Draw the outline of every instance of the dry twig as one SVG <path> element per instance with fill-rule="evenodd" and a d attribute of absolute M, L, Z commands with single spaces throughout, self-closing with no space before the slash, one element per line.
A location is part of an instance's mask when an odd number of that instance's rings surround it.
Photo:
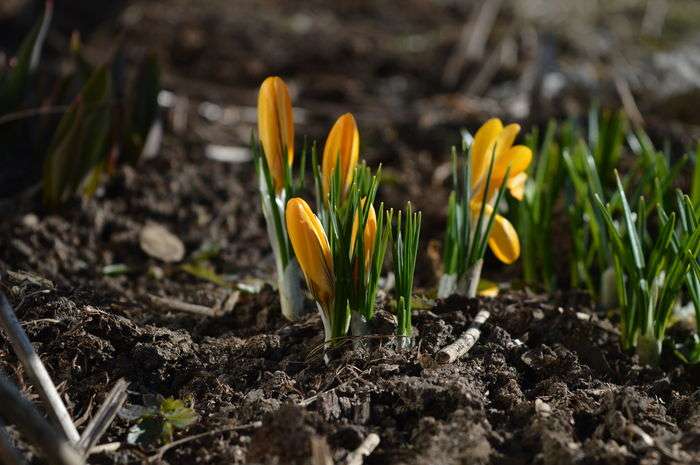
<path fill-rule="evenodd" d="M 179 311 L 199 315 L 213 317 L 220 316 L 220 312 L 213 308 L 201 305 L 188 303 L 169 297 L 162 297 L 150 294 L 147 295 L 152 304 L 164 309 Z"/>
<path fill-rule="evenodd" d="M 121 442 L 112 442 L 108 443 L 97 445 L 91 448 L 87 453 L 89 455 L 104 453 L 115 452 L 121 448 L 122 444 Z"/>
<path fill-rule="evenodd" d="M 626 79 L 620 75 L 616 75 L 614 81 L 615 86 L 622 103 L 624 111 L 630 120 L 634 123 L 637 128 L 640 128 L 644 126 L 645 122 Z"/>
<path fill-rule="evenodd" d="M 466 354 L 475 344 L 478 340 L 481 334 L 481 326 L 487 321 L 490 316 L 489 312 L 485 310 L 480 310 L 477 314 L 474 320 L 468 329 L 455 341 L 438 352 L 436 356 L 437 362 L 443 364 L 452 363 Z"/>
<path fill-rule="evenodd" d="M 356 449 L 347 456 L 346 465 L 362 465 L 365 457 L 369 456 L 376 448 L 380 442 L 380 437 L 374 433 L 370 433 Z"/>
<path fill-rule="evenodd" d="M 56 423 L 60 427 L 66 438 L 73 442 L 77 442 L 80 437 L 76 428 L 51 378 L 19 322 L 11 306 L 4 293 L 0 292 L 0 325 L 4 330 L 14 350 L 38 391 L 43 401 L 49 409 L 49 413 Z"/>
<path fill-rule="evenodd" d="M 471 61 L 477 62 L 482 60 L 484 54 L 487 40 L 493 28 L 500 9 L 504 0 L 487 0 L 477 6 L 467 22 L 464 26 L 458 43 L 455 50 L 448 59 L 443 74 L 443 83 L 449 86 L 455 86 L 466 62 Z"/>
<path fill-rule="evenodd" d="M 112 389 L 96 414 L 88 424 L 83 433 L 78 443 L 79 447 L 88 454 L 100 439 L 114 419 L 123 404 L 127 398 L 127 390 L 128 384 L 123 378 L 118 380 Z"/>
<path fill-rule="evenodd" d="M 0 414 L 7 422 L 15 424 L 20 430 L 36 447 L 40 449 L 48 462 L 53 465 L 84 465 L 83 457 L 63 435 L 58 433 L 38 412 L 32 404 L 22 396 L 18 389 L 4 376 L 0 374 Z"/>

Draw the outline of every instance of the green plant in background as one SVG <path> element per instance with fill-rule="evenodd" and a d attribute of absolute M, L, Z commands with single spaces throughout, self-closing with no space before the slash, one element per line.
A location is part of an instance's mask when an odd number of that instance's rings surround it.
<path fill-rule="evenodd" d="M 570 136 L 562 146 L 562 157 L 569 179 L 566 194 L 566 201 L 571 237 L 571 255 L 570 271 L 571 287 L 587 289 L 602 308 L 612 308 L 616 303 L 616 295 L 614 283 L 614 271 L 608 242 L 607 231 L 603 218 L 595 206 L 594 197 L 609 198 L 612 206 L 618 207 L 614 178 L 611 171 L 619 167 L 627 124 L 621 112 L 601 113 L 595 105 L 589 113 L 587 141 L 580 137 Z"/>
<path fill-rule="evenodd" d="M 649 136 L 641 128 L 628 133 L 626 139 L 634 157 L 634 163 L 626 178 L 635 198 L 643 197 L 649 199 L 649 203 L 653 205 L 658 204 L 666 205 L 675 202 L 675 184 L 690 158 L 687 154 L 680 157 L 674 161 L 669 148 L 659 150 L 655 148 Z"/>
<path fill-rule="evenodd" d="M 55 207 L 69 199 L 71 195 L 79 189 L 85 178 L 91 171 L 105 162 L 108 151 L 107 147 L 110 128 L 111 113 L 110 102 L 112 91 L 112 79 L 106 67 L 101 67 L 89 80 L 59 123 L 48 151 L 48 155 L 44 162 L 43 177 L 43 193 L 45 205 Z M 85 188 L 86 193 L 93 193 L 99 176 L 96 173 Z"/>
<path fill-rule="evenodd" d="M 690 189 L 691 194 L 690 195 L 692 201 L 694 205 L 700 204 L 700 142 L 698 142 L 695 152 L 694 157 L 694 166 Z"/>
<path fill-rule="evenodd" d="M 525 185 L 523 198 L 521 202 L 511 201 L 510 205 L 517 219 L 517 229 L 522 242 L 522 260 L 523 276 L 525 283 L 542 287 L 550 293 L 557 288 L 557 272 L 554 266 L 555 260 L 554 253 L 558 253 L 552 246 L 551 242 L 556 233 L 553 229 L 555 208 L 559 199 L 561 188 L 565 180 L 565 173 L 561 158 L 561 147 L 556 139 L 558 135 L 566 143 L 571 138 L 572 125 L 565 125 L 559 129 L 556 123 L 551 120 L 540 144 L 539 133 L 536 129 L 526 137 L 526 145 L 538 153 L 536 160 L 530 167 L 530 173 Z"/>
<path fill-rule="evenodd" d="M 697 205 L 691 198 L 685 195 L 678 189 L 675 196 L 675 207 L 678 214 L 678 227 L 674 229 L 670 244 L 673 254 L 682 254 L 688 243 L 694 239 L 692 237 L 700 227 L 700 218 Z M 676 352 L 679 357 L 687 363 L 700 363 L 700 268 L 697 261 L 693 259 L 691 272 L 687 274 L 685 280 L 687 293 L 694 311 L 696 330 L 691 339 L 688 343 L 678 345 Z M 670 217 L 663 208 L 659 208 L 659 215 L 662 223 L 670 223 Z"/>
<path fill-rule="evenodd" d="M 595 207 L 593 201 L 595 197 L 608 198 L 607 192 L 603 186 L 595 160 L 584 142 L 580 140 L 573 145 L 563 150 L 562 156 L 568 175 L 571 189 L 567 194 L 567 208 L 571 237 L 571 287 L 587 289 L 595 299 L 602 301 L 604 308 L 614 304 L 614 297 L 609 294 L 614 289 L 609 286 L 612 268 L 612 264 L 608 246 L 607 231 L 601 215 Z M 594 276 L 600 276 L 600 281 L 595 280 Z"/>
<path fill-rule="evenodd" d="M 461 154 L 464 161 L 459 167 L 457 152 L 454 148 L 452 169 L 453 189 L 449 199 L 447 217 L 447 225 L 443 247 L 443 262 L 444 272 L 438 287 L 438 297 L 443 298 L 457 291 L 471 297 L 476 296 L 487 243 L 499 260 L 506 264 L 512 264 L 520 256 L 520 244 L 518 235 L 510 222 L 498 213 L 505 191 L 509 190 L 515 199 L 521 199 L 527 177 L 525 172 L 533 156 L 530 148 L 520 145 L 512 145 L 521 128 L 516 124 L 503 126 L 500 120 L 494 118 L 488 121 L 478 130 L 470 147 L 463 143 Z"/>
<path fill-rule="evenodd" d="M 149 55 L 140 65 L 129 89 L 123 98 L 117 98 L 125 91 L 117 87 L 122 84 L 120 65 L 109 67 L 105 65 L 93 69 L 81 56 L 76 48 L 76 59 L 79 64 L 77 73 L 89 76 L 87 80 L 59 122 L 44 160 L 43 179 L 44 203 L 52 208 L 66 202 L 76 191 L 90 197 L 99 186 L 103 176 L 112 174 L 117 163 L 137 164 L 144 150 L 148 137 L 159 116 L 158 99 L 160 88 L 159 68 L 155 55 Z M 114 63 L 122 63 L 119 58 Z M 80 80 L 80 76 L 71 78 Z"/>
<path fill-rule="evenodd" d="M 596 205 L 604 220 L 609 234 L 611 255 L 614 263 L 617 290 L 621 311 L 621 336 L 623 347 L 636 349 L 642 363 L 658 363 L 667 328 L 674 310 L 682 295 L 682 290 L 693 267 L 697 268 L 697 257 L 700 250 L 700 228 L 688 229 L 690 233 L 681 237 L 675 235 L 676 211 L 667 216 L 660 208 L 659 221 L 659 232 L 653 240 L 648 231 L 646 202 L 640 197 L 637 213 L 633 212 L 627 200 L 622 182 L 615 171 L 617 190 L 622 209 L 622 222 L 617 222 L 612 218 L 616 211 L 609 204 L 605 205 L 599 195 L 595 196 Z M 694 210 L 687 196 L 678 205 L 678 215 L 682 218 L 689 212 Z"/>
<path fill-rule="evenodd" d="M 583 138 L 568 137 L 569 143 L 562 143 L 562 157 L 569 180 L 565 194 L 571 237 L 571 286 L 587 289 L 602 308 L 613 308 L 616 304 L 616 298 L 613 266 L 607 229 L 594 201 L 595 196 L 608 199 L 612 210 L 618 212 L 623 208 L 612 172 L 620 168 L 626 140 L 631 152 L 630 163 L 622 182 L 623 186 L 632 193 L 629 197 L 632 209 L 638 209 L 637 201 L 641 198 L 650 199 L 645 206 L 648 214 L 658 203 L 665 204 L 672 199 L 674 184 L 688 157 L 673 162 L 669 154 L 655 149 L 646 133 L 639 129 L 630 131 L 621 112 L 601 113 L 595 106 L 589 113 L 587 143 Z"/>
<path fill-rule="evenodd" d="M 0 177 L 0 196 L 12 194 L 28 186 L 24 185 L 25 178 L 36 169 L 35 154 L 39 141 L 46 141 L 38 124 L 28 124 L 28 118 L 22 117 L 25 110 L 38 107 L 42 102 L 33 90 L 38 86 L 37 72 L 45 39 L 53 13 L 53 2 L 47 2 L 43 16 L 24 39 L 14 58 L 8 60 L 5 66 L 0 65 L 0 162 L 3 167 Z"/>
<path fill-rule="evenodd" d="M 159 67 L 155 56 L 151 54 L 142 62 L 130 86 L 126 89 L 124 62 L 119 48 L 111 64 L 94 67 L 83 57 L 78 35 L 74 33 L 71 43 L 72 69 L 48 84 L 36 76 L 43 43 L 51 21 L 53 2 L 47 2 L 44 15 L 23 42 L 11 66 L 0 70 L 0 157 L 5 167 L 3 182 L 11 187 L 2 189 L 2 193 L 11 194 L 25 188 L 36 172 L 40 171 L 44 203 L 50 207 L 56 207 L 78 193 L 88 196 L 94 193 L 103 177 L 112 173 L 117 163 L 137 163 L 159 114 L 157 98 L 160 88 Z"/>
<path fill-rule="evenodd" d="M 393 261 L 396 284 L 395 289 L 396 296 L 397 334 L 399 338 L 399 346 L 405 347 L 410 345 L 412 330 L 412 306 L 413 284 L 420 235 L 421 221 L 421 212 L 413 212 L 410 201 L 406 206 L 403 216 L 401 211 L 398 212 L 396 230 L 393 243 Z"/>
<path fill-rule="evenodd" d="M 30 95 L 30 90 L 35 81 L 44 42 L 47 35 L 53 14 L 53 2 L 49 1 L 45 5 L 44 14 L 20 45 L 19 51 L 13 60 L 13 64 L 0 69 L 0 113 L 8 113 L 18 108 Z"/>

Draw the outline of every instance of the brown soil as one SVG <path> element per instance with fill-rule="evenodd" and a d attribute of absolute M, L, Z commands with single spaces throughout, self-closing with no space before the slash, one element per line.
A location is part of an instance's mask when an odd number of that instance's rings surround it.
<path fill-rule="evenodd" d="M 370 163 L 385 162 L 388 175 L 380 197 L 393 207 L 410 198 L 425 212 L 424 244 L 439 238 L 444 224 L 445 182 L 435 172 L 448 161 L 447 147 L 457 141 L 458 129 L 494 114 L 510 117 L 508 101 L 525 91 L 534 105 L 523 121 L 534 125 L 550 115 L 576 117 L 594 94 L 614 105 L 617 98 L 606 80 L 595 89 L 572 87 L 552 102 L 518 85 L 527 66 L 537 60 L 527 54 L 528 28 L 509 8 L 496 25 L 494 41 L 513 33 L 520 53 L 513 67 L 500 69 L 477 96 L 464 97 L 479 64 L 464 66 L 455 84 L 443 83 L 443 70 L 472 8 L 415 0 L 403 8 L 389 2 L 312 2 L 303 7 L 291 2 L 198 2 L 133 1 L 118 19 L 101 24 L 88 40 L 92 54 L 103 57 L 118 28 L 124 28 L 131 58 L 137 57 L 147 43 L 159 49 L 166 65 L 165 84 L 182 102 L 166 112 L 166 133 L 160 154 L 135 168 L 122 168 L 93 199 L 68 205 L 58 212 L 45 212 L 35 194 L 0 201 L 0 283 L 68 404 L 72 416 L 83 426 L 118 377 L 129 380 L 129 404 L 141 405 L 156 394 L 187 400 L 199 415 L 196 423 L 174 437 L 213 433 L 166 451 L 162 461 L 172 464 L 310 464 L 312 443 L 325 440 L 337 464 L 372 431 L 382 439 L 365 464 L 609 464 L 700 463 L 700 367 L 684 366 L 669 355 L 658 370 L 640 366 L 634 357 L 620 350 L 614 324 L 594 314 L 586 297 L 570 291 L 553 297 L 513 291 L 494 299 L 469 300 L 455 297 L 414 312 L 415 346 L 411 351 L 395 350 L 391 336 L 395 323 L 383 298 L 373 337 L 355 351 L 350 343 L 333 352 L 327 365 L 320 356 L 321 324 L 316 314 L 292 325 L 281 319 L 276 292 L 265 283 L 258 292 L 241 291 L 233 309 L 217 317 L 192 316 L 153 305 L 149 293 L 216 308 L 234 300 L 238 284 L 269 281 L 274 268 L 258 204 L 252 163 L 223 163 L 205 157 L 206 144 L 245 146 L 254 121 L 245 110 L 255 102 L 255 88 L 265 74 L 279 73 L 289 78 L 297 102 L 307 113 L 297 132 L 321 138 L 332 119 L 343 111 L 356 112 Z M 154 221 L 182 239 L 190 262 L 207 243 L 218 246 L 208 262 L 230 285 L 212 284 L 146 255 L 139 246 L 140 228 Z M 123 415 L 117 419 L 102 442 L 121 442 L 120 450 L 92 456 L 89 463 L 112 464 L 138 463 L 157 453 L 159 445 L 126 445 L 127 432 L 134 422 Z M 478 343 L 464 360 L 444 367 L 433 364 L 433 354 L 465 330 L 480 307 L 493 312 Z M 16 381 L 33 401 L 40 402 L 5 339 L 0 341 L 0 369 Z M 648 127 L 682 146 L 697 127 L 670 120 L 656 121 L 652 112 Z M 427 294 L 436 281 L 429 253 L 423 253 L 418 269 L 419 294 Z M 211 102 L 241 112 L 232 120 L 210 120 L 200 115 L 201 102 Z M 583 56 L 576 43 L 542 34 L 540 44 L 574 56 Z M 126 264 L 127 272 L 109 277 L 104 266 Z M 645 112 L 658 103 L 650 96 L 637 102 Z M 232 425 L 252 425 L 240 430 L 216 433 L 216 429 Z M 503 276 L 502 270 L 490 265 L 486 275 Z M 20 439 L 17 445 L 30 456 L 34 452 Z M 306 27 L 309 16 L 313 27 L 303 35 L 295 30 Z M 178 124 L 178 111 L 186 114 L 187 125 Z M 585 56 L 598 66 L 606 60 Z"/>
<path fill-rule="evenodd" d="M 0 226 L 1 249 L 2 287 L 9 294 L 21 321 L 69 403 L 74 419 L 90 414 L 116 379 L 124 376 L 130 383 L 129 403 L 139 404 L 154 394 L 190 399 L 200 419 L 178 438 L 227 426 L 263 420 L 262 427 L 210 436 L 175 448 L 164 455 L 168 463 L 310 463 L 310 438 L 321 435 L 339 461 L 371 431 L 380 435 L 381 444 L 365 463 L 547 463 L 698 463 L 700 459 L 700 371 L 669 358 L 660 370 L 641 367 L 619 349 L 615 326 L 591 313 L 585 299 L 574 294 L 556 299 L 514 292 L 494 300 L 449 299 L 428 310 L 415 312 L 416 348 L 398 353 L 392 345 L 393 318 L 382 311 L 375 331 L 383 337 L 368 340 L 366 350 L 339 349 L 327 366 L 319 355 L 321 324 L 316 314 L 291 326 L 281 319 L 276 293 L 266 284 L 259 293 L 242 293 L 233 311 L 217 318 L 189 316 L 156 308 L 145 298 L 149 292 L 213 307 L 233 292 L 230 288 L 205 283 L 145 255 L 138 246 L 138 232 L 145 219 L 164 223 L 194 251 L 204 238 L 228 240 L 212 263 L 220 273 L 241 277 L 254 269 L 263 274 L 271 269 L 258 212 L 245 207 L 253 193 L 232 182 L 238 168 L 223 169 L 214 161 L 195 164 L 168 143 L 172 156 L 148 161 L 138 174 L 127 169 L 115 177 L 101 197 L 54 214 L 14 214 Z M 464 330 L 481 306 L 493 313 L 478 344 L 463 361 L 447 366 L 434 366 L 431 356 Z M 131 463 L 156 452 L 157 446 L 125 446 L 119 452 L 93 456 L 94 463 Z M 34 398 L 14 355 L 3 343 L 0 366 Z M 131 421 L 118 419 L 104 440 L 124 442 Z M 122 262 L 133 271 L 115 278 L 101 275 L 102 266 Z M 156 266 L 163 272 L 159 280 L 152 276 Z M 226 219 L 215 220 L 225 210 Z"/>

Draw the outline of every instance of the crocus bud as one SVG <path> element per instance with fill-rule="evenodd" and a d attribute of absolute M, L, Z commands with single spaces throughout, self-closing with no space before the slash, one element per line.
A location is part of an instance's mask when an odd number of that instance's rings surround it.
<path fill-rule="evenodd" d="M 331 179 L 337 165 L 340 170 L 340 175 L 341 199 L 344 199 L 352 182 L 355 168 L 357 164 L 359 155 L 359 134 L 355 119 L 349 112 L 339 117 L 328 134 L 324 148 L 322 164 L 323 186 L 323 192 L 325 197 L 329 196 Z"/>
<path fill-rule="evenodd" d="M 264 150 L 267 162 L 273 181 L 276 193 L 280 193 L 284 187 L 286 163 L 291 166 L 294 155 L 294 133 L 291 101 L 286 84 L 281 78 L 273 76 L 265 79 L 260 88 L 258 98 L 258 134 Z"/>
<path fill-rule="evenodd" d="M 315 298 L 321 305 L 325 311 L 329 310 L 334 297 L 334 285 L 335 281 L 333 269 L 333 262 L 329 243 L 320 221 L 312 211 L 307 203 L 302 198 L 291 198 L 287 204 L 285 214 L 287 230 L 293 249 L 308 285 Z"/>

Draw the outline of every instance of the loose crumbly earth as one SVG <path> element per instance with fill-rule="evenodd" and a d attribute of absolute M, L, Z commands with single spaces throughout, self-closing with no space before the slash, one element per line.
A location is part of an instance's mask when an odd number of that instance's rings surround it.
<path fill-rule="evenodd" d="M 374 338 L 335 350 L 327 365 L 320 355 L 321 323 L 309 301 L 310 316 L 292 325 L 281 319 L 276 293 L 268 284 L 274 268 L 258 202 L 251 162 L 218 162 L 205 156 L 209 144 L 245 147 L 254 124 L 255 89 L 266 74 L 280 73 L 289 81 L 296 102 L 299 133 L 320 139 L 338 114 L 353 110 L 360 125 L 364 153 L 371 164 L 386 164 L 381 198 L 394 208 L 410 198 L 424 213 L 423 243 L 417 277 L 420 295 L 435 285 L 435 248 L 428 242 L 441 238 L 448 184 L 449 146 L 459 141 L 458 130 L 494 115 L 540 125 L 550 116 L 582 116 L 593 99 L 619 107 L 611 72 L 621 70 L 613 52 L 625 52 L 629 83 L 664 82 L 663 76 L 649 76 L 636 24 L 643 13 L 629 3 L 576 22 L 573 29 L 548 31 L 530 2 L 505 3 L 483 56 L 448 73 L 474 3 L 429 1 L 313 2 L 150 0 L 113 3 L 115 10 L 93 11 L 95 2 L 74 0 L 77 9 L 57 15 L 57 25 L 64 31 L 90 22 L 86 52 L 101 59 L 108 55 L 119 30 L 124 30 L 127 60 L 138 59 L 149 45 L 157 48 L 165 65 L 164 84 L 175 96 L 165 115 L 166 134 L 157 157 L 120 169 L 95 198 L 50 213 L 41 208 L 36 190 L 0 202 L 0 283 L 82 430 L 117 378 L 129 380 L 129 404 L 142 405 L 155 395 L 185 399 L 199 415 L 196 424 L 176 432 L 175 439 L 210 433 L 164 452 L 162 462 L 170 464 L 311 464 L 311 445 L 325 442 L 337 464 L 372 431 L 382 440 L 365 464 L 700 464 L 700 370 L 667 356 L 658 370 L 642 366 L 619 348 L 616 326 L 593 311 L 586 297 L 573 293 L 551 296 L 512 291 L 493 300 L 448 299 L 414 311 L 415 345 L 409 352 L 394 349 L 391 303 L 382 297 Z M 632 88 L 649 130 L 681 147 L 698 133 L 696 89 L 683 90 L 666 99 L 670 86 Z M 144 254 L 139 244 L 140 230 L 149 223 L 160 224 L 184 242 L 188 264 L 208 248 L 208 265 L 229 284 L 215 284 Z M 158 454 L 159 444 L 128 446 L 127 433 L 134 422 L 121 415 L 101 442 L 120 442 L 120 450 L 91 456 L 90 464 L 136 464 Z M 492 313 L 480 340 L 463 361 L 436 367 L 432 355 L 464 331 L 481 307 Z M 692 2 L 672 2 L 668 20 L 671 45 L 652 41 L 652 47 L 697 47 L 697 40 L 683 43 L 683 31 L 699 14 Z M 12 378 L 35 403 L 41 403 L 3 335 L 0 341 L 0 370 Z M 149 294 L 225 310 L 217 317 L 194 316 L 156 306 Z M 589 13 L 564 0 L 543 16 Z M 497 47 L 505 58 L 496 72 L 481 72 Z M 51 65 L 63 43 L 60 34 L 52 34 L 47 56 Z M 546 75 L 565 79 L 559 94 L 547 93 Z M 486 273 L 504 278 L 517 276 L 517 266 L 506 275 L 489 260 Z M 673 53 L 658 62 L 685 69 L 686 63 Z M 21 450 L 41 464 L 34 451 L 13 432 Z M 105 265 L 126 265 L 122 272 L 105 273 Z M 241 430 L 217 432 L 238 425 Z"/>
<path fill-rule="evenodd" d="M 550 297 L 513 292 L 492 300 L 447 299 L 414 314 L 415 346 L 410 352 L 393 349 L 394 317 L 382 308 L 373 331 L 382 336 L 367 340 L 354 351 L 351 343 L 333 353 L 327 365 L 319 354 L 321 323 L 316 314 L 290 325 L 281 318 L 276 293 L 268 284 L 255 293 L 241 292 L 233 309 L 219 317 L 189 316 L 152 305 L 147 294 L 161 295 L 216 308 L 236 290 L 206 283 L 142 253 L 138 240 L 141 225 L 156 220 L 183 239 L 189 251 L 197 249 L 203 237 L 224 241 L 222 251 L 211 263 L 222 274 L 241 280 L 252 270 L 271 271 L 260 218 L 248 202 L 253 188 L 230 182 L 250 167 L 223 168 L 213 161 L 199 163 L 165 143 L 172 156 L 147 161 L 137 173 L 129 168 L 117 174 L 100 197 L 51 215 L 33 207 L 9 216 L 0 226 L 2 287 L 64 396 L 74 419 L 88 419 L 113 383 L 122 376 L 130 382 L 128 403 L 139 404 L 156 394 L 190 401 L 200 418 L 189 430 L 177 432 L 176 438 L 261 421 L 263 426 L 213 434 L 167 451 L 163 461 L 173 464 L 310 463 L 312 438 L 322 437 L 339 464 L 371 431 L 380 435 L 381 444 L 365 463 L 459 464 L 687 463 L 700 463 L 700 371 L 666 358 L 662 369 L 643 368 L 619 349 L 616 329 L 608 320 L 599 320 L 582 296 Z M 464 360 L 445 366 L 435 366 L 432 355 L 466 329 L 480 307 L 493 312 L 478 343 Z M 135 463 L 157 452 L 158 445 L 124 446 L 118 451 L 92 456 L 92 463 Z M 34 400 L 37 398 L 4 338 L 0 347 L 0 366 Z M 130 421 L 119 417 L 103 441 L 125 443 Z M 101 274 L 103 265 L 124 263 L 130 271 L 114 278 Z"/>

